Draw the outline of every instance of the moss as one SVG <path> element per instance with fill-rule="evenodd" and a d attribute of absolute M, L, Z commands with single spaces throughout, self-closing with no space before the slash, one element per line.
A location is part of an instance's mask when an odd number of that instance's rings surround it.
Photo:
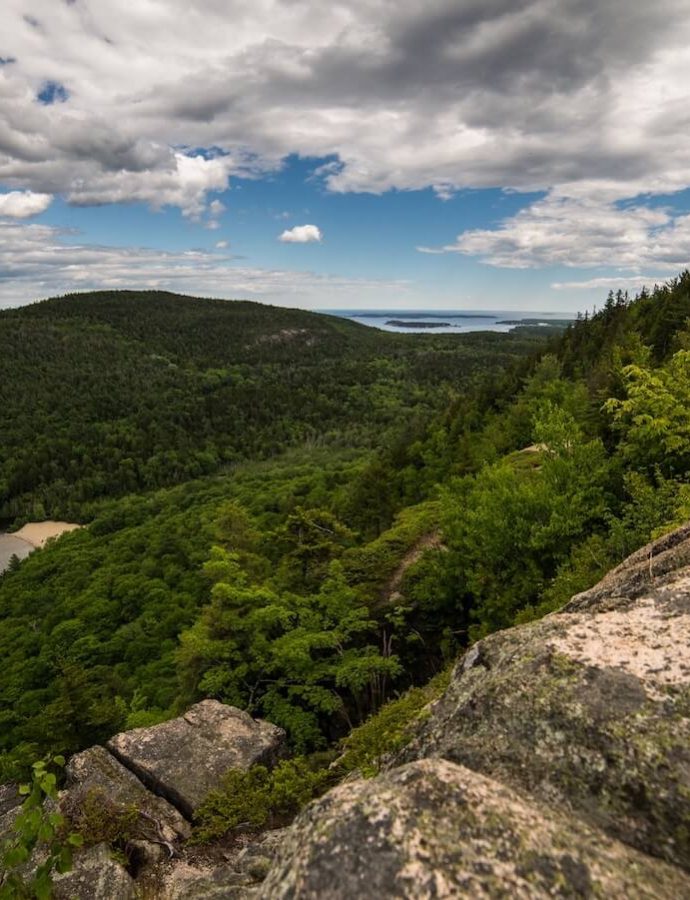
<path fill-rule="evenodd" d="M 407 691 L 403 696 L 384 705 L 379 711 L 351 733 L 343 742 L 343 753 L 338 763 L 340 768 L 346 773 L 358 769 L 366 778 L 375 775 L 380 769 L 383 758 L 404 748 L 414 736 L 412 726 L 428 715 L 426 708 L 431 702 L 439 698 L 450 682 L 451 672 L 450 668 L 436 675 L 427 685 Z"/>
<path fill-rule="evenodd" d="M 285 825 L 311 800 L 332 785 L 335 778 L 334 773 L 324 767 L 324 754 L 317 757 L 298 757 L 280 762 L 272 771 L 261 765 L 252 766 L 248 771 L 232 770 L 226 774 L 220 788 L 211 792 L 197 812 L 197 822 L 192 839 L 193 843 L 204 843 L 217 839 L 238 828 L 257 830 Z"/>
<path fill-rule="evenodd" d="M 117 803 L 110 799 L 104 791 L 97 789 L 91 789 L 84 795 L 73 797 L 68 808 L 63 810 L 73 830 L 81 836 L 85 847 L 93 846 L 105 842 L 113 848 L 122 849 L 127 842 L 139 836 L 139 826 L 140 814 L 136 805 Z"/>

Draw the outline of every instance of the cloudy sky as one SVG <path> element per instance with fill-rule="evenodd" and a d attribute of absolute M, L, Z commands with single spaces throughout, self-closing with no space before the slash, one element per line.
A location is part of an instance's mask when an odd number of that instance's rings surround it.
<path fill-rule="evenodd" d="M 318 308 L 395 307 L 520 309 L 572 311 L 600 302 L 611 286 L 633 289 L 665 280 L 690 264 L 690 0 L 427 0 L 423 3 L 376 0 L 3 0 L 0 36 L 0 308 L 71 290 L 144 286 Z"/>

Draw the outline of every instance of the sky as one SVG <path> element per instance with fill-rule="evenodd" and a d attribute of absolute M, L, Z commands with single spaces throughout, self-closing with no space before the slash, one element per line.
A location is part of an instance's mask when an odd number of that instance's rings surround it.
<path fill-rule="evenodd" d="M 690 264 L 690 0 L 427 0 L 422 4 L 393 0 L 38 0 L 3 0 L 0 36 L 0 309 L 57 294 L 90 289 L 153 288 L 319 309 L 512 309 L 569 313 L 601 304 L 610 289 L 635 290 L 668 280 Z"/>

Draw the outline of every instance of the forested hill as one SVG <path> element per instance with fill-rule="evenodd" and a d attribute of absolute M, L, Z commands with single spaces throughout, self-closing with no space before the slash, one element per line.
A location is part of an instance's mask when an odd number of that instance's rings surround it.
<path fill-rule="evenodd" d="M 127 339 L 141 342 L 151 352 L 158 352 L 181 364 L 191 363 L 202 368 L 245 362 L 256 363 L 295 359 L 298 351 L 316 359 L 341 354 L 348 349 L 371 347 L 375 344 L 377 335 L 369 329 L 350 321 L 297 309 L 290 309 L 252 302 L 190 297 L 159 291 L 119 291 L 75 294 L 54 298 L 0 314 L 5 317 L 38 320 L 44 323 L 76 319 L 83 323 L 108 326 Z"/>
<path fill-rule="evenodd" d="M 400 421 L 425 421 L 478 372 L 505 367 L 514 357 L 531 353 L 542 339 L 537 333 L 416 336 L 387 334 L 334 317 L 247 302 L 200 299 L 165 293 L 121 291 L 71 295 L 0 313 L 0 521 L 55 517 L 84 520 L 90 517 L 92 501 L 180 482 L 243 460 L 275 456 L 291 446 L 368 447 L 379 444 Z"/>
<path fill-rule="evenodd" d="M 173 312 L 151 313 L 151 344 L 143 324 L 148 308 L 204 310 L 206 301 L 152 297 L 115 296 L 113 321 L 93 321 L 98 297 L 59 300 L 0 316 L 2 375 L 4 509 L 84 515 L 90 525 L 33 554 L 0 579 L 0 780 L 16 776 L 41 753 L 77 750 L 121 730 L 169 718 L 205 696 L 236 705 L 285 728 L 296 753 L 334 748 L 342 737 L 392 698 L 444 669 L 471 640 L 555 609 L 651 538 L 690 516 L 690 274 L 686 274 L 636 299 L 611 294 L 596 315 L 582 318 L 551 342 L 528 335 L 386 335 L 306 313 L 276 323 L 264 309 L 246 308 L 265 323 L 237 346 L 258 342 L 267 355 L 262 363 L 214 357 L 195 362 L 193 348 L 183 356 Z M 380 755 L 403 740 L 404 717 L 434 694 L 432 688 L 394 702 L 365 726 L 368 754 Z M 280 360 L 287 332 L 312 320 L 329 335 Z M 233 317 L 235 307 L 213 304 L 214 315 Z"/>

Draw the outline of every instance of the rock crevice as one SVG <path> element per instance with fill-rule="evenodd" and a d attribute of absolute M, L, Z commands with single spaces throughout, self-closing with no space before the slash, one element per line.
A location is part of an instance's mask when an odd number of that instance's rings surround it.
<path fill-rule="evenodd" d="M 231 769 L 245 770 L 257 763 L 273 764 L 282 751 L 285 735 L 283 730 L 263 720 L 255 720 L 245 712 L 212 700 L 205 700 L 190 708 L 182 717 L 150 727 L 136 729 L 116 735 L 106 743 L 107 749 L 154 793 L 164 798 L 190 820 L 209 792 L 217 787 L 223 775 Z"/>

